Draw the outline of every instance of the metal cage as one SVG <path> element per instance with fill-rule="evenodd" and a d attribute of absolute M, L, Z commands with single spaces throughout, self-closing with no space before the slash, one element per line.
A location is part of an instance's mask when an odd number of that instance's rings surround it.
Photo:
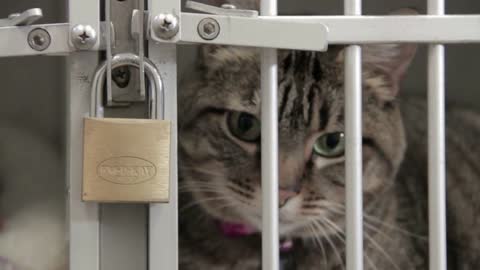
<path fill-rule="evenodd" d="M 260 15 L 222 13 L 214 9 L 208 9 L 214 14 L 191 13 L 181 12 L 181 0 L 148 0 L 148 14 L 140 7 L 141 17 L 145 16 L 146 25 L 139 23 L 139 42 L 148 39 L 148 57 L 161 72 L 165 90 L 165 118 L 172 121 L 170 202 L 166 204 L 151 204 L 149 208 L 148 229 L 148 269 L 178 269 L 177 142 L 177 44 L 208 43 L 262 47 L 261 65 L 262 109 L 261 121 L 263 218 L 262 239 L 263 269 L 279 270 L 278 193 L 277 54 L 276 49 L 282 48 L 312 50 L 325 50 L 328 44 L 348 44 L 345 65 L 346 126 L 346 220 L 347 270 L 363 270 L 362 199 L 362 132 L 361 128 L 362 110 L 362 51 L 360 45 L 378 43 L 428 43 L 428 123 L 429 153 L 429 212 L 430 270 L 446 270 L 445 135 L 445 57 L 444 44 L 480 43 L 480 15 L 444 15 L 444 0 L 428 0 L 428 14 L 412 16 L 362 16 L 362 0 L 344 0 L 344 16 L 277 16 L 277 0 L 262 0 Z M 68 54 L 67 121 L 67 157 L 69 244 L 69 270 L 102 270 L 102 254 L 99 240 L 101 232 L 100 204 L 81 202 L 82 150 L 82 117 L 89 114 L 90 95 L 89 90 L 94 70 L 98 63 L 98 51 L 106 48 L 107 58 L 111 60 L 111 42 L 110 15 L 105 16 L 105 22 L 101 21 L 101 6 L 98 0 L 68 0 L 68 22 L 60 24 L 34 25 L 28 22 L 15 23 L 10 19 L 0 20 L 0 57 L 38 55 Z M 231 29 L 228 33 L 222 32 L 216 37 L 207 39 L 197 31 L 198 24 L 205 18 L 214 19 L 222 29 Z M 78 25 L 87 26 L 99 37 L 88 46 L 84 47 L 74 43 L 73 31 Z M 161 14 L 170 15 L 177 19 L 178 29 L 173 35 L 166 37 L 161 35 L 156 17 Z M 49 45 L 41 50 L 30 43 L 29 34 L 36 29 L 42 29 L 49 34 Z M 281 41 L 274 33 L 281 29 L 293 38 Z M 240 30 L 246 26 L 254 30 L 246 35 Z M 140 49 L 139 54 L 143 57 L 144 52 Z M 110 2 L 106 0 L 106 8 Z"/>

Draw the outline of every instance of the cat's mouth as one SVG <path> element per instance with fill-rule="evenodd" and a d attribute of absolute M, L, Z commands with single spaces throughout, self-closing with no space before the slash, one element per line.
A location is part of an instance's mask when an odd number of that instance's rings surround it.
<path fill-rule="evenodd" d="M 233 238 L 238 237 L 244 237 L 249 236 L 260 233 L 256 228 L 250 225 L 241 223 L 235 223 L 224 221 L 218 221 L 218 227 L 221 232 L 227 237 Z M 281 252 L 287 252 L 293 249 L 293 240 L 290 238 L 280 238 L 279 248 Z"/>

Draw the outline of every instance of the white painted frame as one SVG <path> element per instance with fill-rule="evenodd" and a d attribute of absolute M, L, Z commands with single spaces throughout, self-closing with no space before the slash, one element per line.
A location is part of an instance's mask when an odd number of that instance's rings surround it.
<path fill-rule="evenodd" d="M 67 167 L 68 223 L 69 249 L 69 270 L 100 270 L 100 216 L 98 203 L 82 202 L 83 148 L 83 118 L 89 115 L 90 107 L 90 95 L 91 83 L 98 60 L 98 52 L 73 52 L 68 58 L 68 68 L 70 77 L 68 81 L 67 92 Z M 96 0 L 71 0 L 69 4 L 69 22 L 71 26 L 78 24 L 87 24 L 100 34 L 100 3 Z M 69 32 L 67 32 L 67 41 L 69 41 Z M 94 48 L 100 46 L 98 41 Z"/>

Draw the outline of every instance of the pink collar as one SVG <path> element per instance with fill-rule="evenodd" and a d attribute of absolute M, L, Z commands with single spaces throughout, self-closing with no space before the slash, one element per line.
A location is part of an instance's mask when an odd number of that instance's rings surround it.
<path fill-rule="evenodd" d="M 220 221 L 218 224 L 219 228 L 224 235 L 231 238 L 249 236 L 259 232 L 254 227 L 246 224 L 238 223 L 233 223 L 224 221 Z M 285 239 L 280 241 L 280 247 L 279 247 L 281 252 L 287 252 L 293 250 L 293 241 L 290 239 Z"/>

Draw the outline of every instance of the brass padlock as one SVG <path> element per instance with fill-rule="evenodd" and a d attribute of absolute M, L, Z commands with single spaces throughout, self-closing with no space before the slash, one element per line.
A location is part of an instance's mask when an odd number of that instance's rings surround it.
<path fill-rule="evenodd" d="M 97 69 L 92 85 L 90 116 L 84 119 L 83 193 L 82 197 L 84 201 L 109 202 L 168 202 L 169 194 L 170 122 L 163 120 L 164 111 L 164 92 L 161 77 L 154 64 L 144 58 L 144 68 L 150 85 L 148 99 L 149 114 L 151 119 L 136 119 L 102 118 L 104 109 L 102 101 L 103 95 L 102 89 L 105 78 L 106 62 Z M 120 54 L 113 57 L 111 63 L 112 68 L 123 66 L 133 66 L 138 68 L 140 64 L 140 58 L 133 54 Z M 162 110 L 157 110 L 157 100 L 160 99 Z"/>

